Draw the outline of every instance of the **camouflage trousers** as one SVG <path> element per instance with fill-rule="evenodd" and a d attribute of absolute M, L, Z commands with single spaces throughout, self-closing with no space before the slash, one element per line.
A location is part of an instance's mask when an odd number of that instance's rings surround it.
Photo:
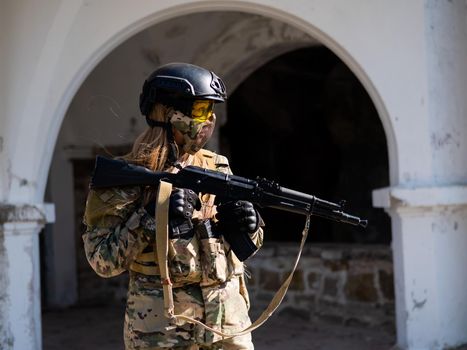
<path fill-rule="evenodd" d="M 147 350 L 166 349 L 193 350 L 197 349 L 216 350 L 253 350 L 253 346 L 250 334 L 225 340 L 200 326 L 185 322 L 175 325 L 170 325 L 164 314 L 163 292 L 161 288 L 155 287 L 159 283 L 158 276 L 149 276 L 131 273 L 125 318 L 124 337 L 126 350 Z M 227 333 L 239 332 L 251 324 L 248 314 L 246 296 L 241 295 L 239 277 L 235 275 L 232 279 L 222 284 L 209 287 L 202 287 L 198 284 L 191 284 L 173 289 L 175 313 L 187 316 L 202 321 L 212 328 Z"/>
<path fill-rule="evenodd" d="M 201 346 L 194 344 L 190 346 L 176 347 L 170 349 L 177 350 L 253 350 L 254 348 L 251 339 L 251 334 L 242 336 L 233 338 L 227 340 L 221 341 L 214 343 L 210 346 Z M 165 350 L 168 348 L 159 348 L 149 348 L 152 350 Z"/>

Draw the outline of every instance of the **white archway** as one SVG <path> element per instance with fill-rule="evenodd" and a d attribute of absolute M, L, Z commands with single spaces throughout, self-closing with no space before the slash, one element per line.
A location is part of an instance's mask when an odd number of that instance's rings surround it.
<path fill-rule="evenodd" d="M 271 6 L 260 6 L 256 3 L 230 3 L 216 1 L 200 2 L 187 1 L 181 6 L 147 6 L 146 12 L 143 8 L 133 9 L 134 15 L 119 21 L 106 35 L 101 37 L 83 50 L 86 54 L 81 54 L 78 61 L 74 58 L 68 56 L 69 45 L 65 44 L 61 52 L 48 52 L 48 47 L 44 47 L 44 61 L 55 55 L 54 63 L 59 67 L 65 69 L 67 74 L 61 76 L 59 71 L 48 68 L 51 78 L 43 79 L 49 82 L 48 88 L 56 92 L 52 103 L 46 104 L 47 98 L 41 95 L 42 114 L 35 125 L 29 125 L 34 129 L 46 131 L 32 138 L 26 124 L 34 121 L 23 119 L 24 127 L 19 127 L 17 140 L 23 140 L 15 147 L 15 154 L 12 158 L 11 169 L 12 174 L 28 174 L 20 177 L 13 177 L 10 192 L 8 197 L 10 202 L 21 202 L 28 198 L 33 198 L 33 202 L 38 203 L 42 200 L 52 153 L 61 123 L 72 98 L 84 80 L 98 63 L 112 50 L 128 38 L 151 25 L 188 13 L 208 11 L 244 11 L 278 19 L 307 33 L 332 50 L 353 72 L 366 88 L 376 107 L 381 118 L 386 134 L 389 152 L 391 184 L 397 184 L 399 179 L 398 162 L 398 147 L 392 121 L 384 100 L 364 66 L 341 44 L 328 33 L 325 28 L 319 28 L 305 19 Z M 87 33 L 75 33 L 73 23 L 82 20 L 81 15 L 74 5 L 62 4 L 61 10 L 67 13 L 58 15 L 71 16 L 68 26 L 71 34 L 76 34 L 84 45 Z M 41 157 L 35 162 L 27 164 L 20 160 L 26 159 L 30 149 L 40 150 Z M 32 98 L 26 106 L 25 115 L 38 108 L 37 98 Z M 32 85 L 37 87 L 41 85 L 42 74 L 38 74 Z M 91 19 L 101 23 L 100 17 Z M 64 30 L 58 24 L 56 30 Z M 56 89 L 52 84 L 61 88 Z M 66 37 L 66 32 L 62 37 Z"/>

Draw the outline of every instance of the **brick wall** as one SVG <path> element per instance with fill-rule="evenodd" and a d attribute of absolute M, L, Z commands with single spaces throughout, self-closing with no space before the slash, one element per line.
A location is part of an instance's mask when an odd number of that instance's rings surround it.
<path fill-rule="evenodd" d="M 288 292 L 278 312 L 293 312 L 308 318 L 318 317 L 345 324 L 359 324 L 394 329 L 394 297 L 392 256 L 389 246 L 352 245 L 332 244 L 325 245 L 311 244 L 305 246 L 300 262 Z M 268 243 L 247 265 L 252 278 L 247 282 L 254 314 L 262 311 L 291 271 L 298 249 L 298 243 Z"/>

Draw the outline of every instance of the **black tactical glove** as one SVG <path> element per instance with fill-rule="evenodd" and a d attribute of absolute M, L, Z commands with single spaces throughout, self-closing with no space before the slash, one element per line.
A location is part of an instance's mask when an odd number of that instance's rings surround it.
<path fill-rule="evenodd" d="M 193 237 L 194 233 L 192 220 L 192 216 L 195 209 L 199 210 L 201 207 L 201 203 L 197 194 L 193 190 L 182 188 L 173 189 L 170 199 L 169 210 L 169 238 L 181 238 L 188 239 Z"/>
<path fill-rule="evenodd" d="M 191 219 L 195 209 L 199 210 L 201 207 L 201 203 L 196 193 L 190 189 L 180 188 L 176 188 L 171 192 L 169 207 L 169 238 L 189 238 L 193 237 L 193 224 Z M 155 211 L 155 202 L 153 200 L 145 206 L 145 209 L 149 214 L 154 215 Z"/>
<path fill-rule="evenodd" d="M 239 200 L 228 202 L 218 205 L 216 217 L 219 221 L 219 228 L 240 232 L 252 233 L 259 229 L 259 215 L 251 202 Z"/>
<path fill-rule="evenodd" d="M 178 218 L 191 219 L 195 209 L 198 210 L 201 208 L 201 204 L 200 200 L 198 196 L 195 192 L 190 189 L 178 188 L 173 190 L 170 197 L 169 212 L 169 216 L 171 220 Z"/>
<path fill-rule="evenodd" d="M 249 234 L 253 233 L 258 230 L 261 220 L 259 214 L 255 209 L 252 203 L 240 200 L 225 203 L 218 206 L 216 217 L 219 220 L 216 225 L 215 230 L 223 235 L 226 241 L 229 243 L 232 250 L 240 261 L 244 261 L 258 249 L 250 237 Z"/>

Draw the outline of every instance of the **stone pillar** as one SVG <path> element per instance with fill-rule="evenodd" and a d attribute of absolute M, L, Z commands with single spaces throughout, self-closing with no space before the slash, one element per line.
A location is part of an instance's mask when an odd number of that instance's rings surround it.
<path fill-rule="evenodd" d="M 0 209 L 0 348 L 7 350 L 22 350 L 27 349 L 40 350 L 42 346 L 41 339 L 40 269 L 39 252 L 39 239 L 38 235 L 45 223 L 53 215 L 46 215 L 50 208 L 43 205 L 24 205 L 18 206 L 1 204 Z"/>
<path fill-rule="evenodd" d="M 467 186 L 445 186 L 447 187 L 405 188 L 398 187 L 378 190 L 373 193 L 374 206 L 385 207 L 392 218 L 393 230 L 393 239 L 392 243 L 395 279 L 397 341 L 399 348 L 410 350 L 439 350 L 467 343 L 467 284 L 463 278 L 467 264 Z"/>
<path fill-rule="evenodd" d="M 467 265 L 467 145 L 467 100 L 464 95 L 467 88 L 467 36 L 466 27 L 467 3 L 463 1 L 424 0 L 425 38 L 424 43 L 427 85 L 427 97 L 419 103 L 426 104 L 427 129 L 424 138 L 430 142 L 429 154 L 421 154 L 412 149 L 401 149 L 399 159 L 410 160 L 414 170 L 399 169 L 400 174 L 407 174 L 390 188 L 374 191 L 374 205 L 387 208 L 393 220 L 393 251 L 394 261 L 398 342 L 400 348 L 409 350 L 428 349 L 432 350 L 454 348 L 467 342 L 467 283 L 464 278 Z M 429 156 L 431 173 L 423 175 L 420 159 Z M 399 137 L 408 137 L 416 146 L 424 141 L 415 137 L 409 131 Z"/>

